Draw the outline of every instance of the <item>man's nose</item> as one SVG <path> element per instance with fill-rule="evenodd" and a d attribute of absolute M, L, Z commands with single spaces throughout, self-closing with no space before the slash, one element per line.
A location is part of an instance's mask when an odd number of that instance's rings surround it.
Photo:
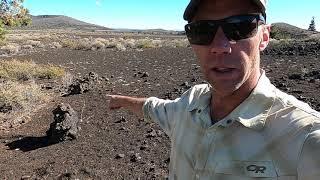
<path fill-rule="evenodd" d="M 230 54 L 231 52 L 231 44 L 229 40 L 224 33 L 221 27 L 219 27 L 213 40 L 210 45 L 210 52 L 216 54 Z"/>

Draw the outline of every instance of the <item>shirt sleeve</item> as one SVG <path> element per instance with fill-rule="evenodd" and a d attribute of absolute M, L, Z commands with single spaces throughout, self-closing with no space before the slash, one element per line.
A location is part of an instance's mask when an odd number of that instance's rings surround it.
<path fill-rule="evenodd" d="M 151 97 L 146 100 L 146 101 L 143 106 L 143 112 L 145 120 L 149 121 L 153 121 L 159 124 L 160 126 L 165 132 L 169 137 L 171 137 L 172 131 L 175 125 L 177 115 L 179 107 L 179 103 L 181 98 L 178 98 L 174 100 L 168 100 L 160 99 L 155 97 Z"/>
<path fill-rule="evenodd" d="M 194 95 L 198 88 L 197 87 L 193 87 L 188 90 L 181 95 L 182 96 L 174 100 L 168 100 L 160 99 L 155 97 L 151 97 L 147 99 L 142 108 L 144 119 L 148 121 L 153 121 L 159 124 L 166 134 L 171 138 L 172 133 L 177 122 L 181 119 L 182 115 L 182 114 L 186 112 L 186 108 L 190 103 L 191 100 L 194 99 Z"/>
<path fill-rule="evenodd" d="M 299 180 L 319 180 L 320 178 L 320 123 L 318 122 L 319 123 L 315 123 L 311 131 L 307 136 L 303 145 L 299 160 L 298 169 L 298 174 Z"/>

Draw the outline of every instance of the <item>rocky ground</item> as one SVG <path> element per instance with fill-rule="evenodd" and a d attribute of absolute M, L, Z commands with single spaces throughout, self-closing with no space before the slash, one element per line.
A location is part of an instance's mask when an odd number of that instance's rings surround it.
<path fill-rule="evenodd" d="M 164 179 L 168 173 L 170 142 L 168 138 L 156 124 L 146 122 L 130 113 L 122 110 L 116 111 L 110 111 L 107 107 L 106 94 L 123 94 L 137 96 L 156 96 L 162 98 L 176 98 L 183 92 L 193 85 L 203 82 L 196 59 L 190 48 L 157 48 L 153 49 L 118 51 L 111 49 L 104 51 L 88 51 L 63 49 L 52 49 L 24 55 L 17 55 L 5 59 L 30 59 L 38 63 L 49 63 L 63 66 L 78 78 L 93 72 L 99 76 L 95 88 L 83 93 L 57 97 L 45 107 L 31 116 L 32 120 L 16 129 L 0 133 L 0 179 Z M 320 85 L 320 67 L 318 49 L 306 52 L 301 49 L 291 50 L 295 53 L 289 53 L 289 49 L 269 49 L 262 57 L 262 65 L 268 76 L 277 87 L 307 102 L 319 111 L 320 107 L 319 89 Z M 44 143 L 46 132 L 53 121 L 52 111 L 61 103 L 69 103 L 77 113 L 80 119 L 79 124 L 81 128 L 77 139 L 53 144 Z"/>

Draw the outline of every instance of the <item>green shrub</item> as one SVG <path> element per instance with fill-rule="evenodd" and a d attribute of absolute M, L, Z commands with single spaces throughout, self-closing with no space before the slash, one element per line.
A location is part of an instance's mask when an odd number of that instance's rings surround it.
<path fill-rule="evenodd" d="M 285 32 L 280 30 L 278 27 L 272 26 L 271 28 L 270 37 L 273 39 L 281 40 L 282 39 L 289 39 L 292 37 L 287 33 Z"/>
<path fill-rule="evenodd" d="M 26 17 L 23 17 L 17 20 L 17 26 L 28 26 L 32 24 L 32 19 L 28 16 L 24 16 Z"/>
<path fill-rule="evenodd" d="M 270 41 L 268 46 L 273 49 L 279 49 L 277 50 L 292 48 L 297 44 L 297 41 L 296 40 L 288 39 L 274 40 L 274 39 Z"/>

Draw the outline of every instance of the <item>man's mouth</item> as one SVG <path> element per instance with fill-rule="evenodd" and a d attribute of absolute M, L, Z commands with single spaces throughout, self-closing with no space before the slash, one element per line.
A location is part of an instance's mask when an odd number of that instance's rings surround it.
<path fill-rule="evenodd" d="M 213 68 L 213 72 L 214 71 L 218 73 L 226 73 L 230 72 L 234 70 L 234 68 Z"/>

